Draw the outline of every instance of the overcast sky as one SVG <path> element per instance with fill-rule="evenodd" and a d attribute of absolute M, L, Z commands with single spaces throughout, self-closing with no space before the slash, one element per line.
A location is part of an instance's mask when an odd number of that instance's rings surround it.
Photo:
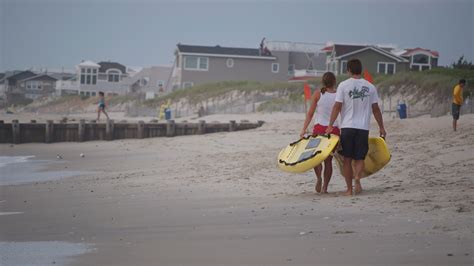
<path fill-rule="evenodd" d="M 472 61 L 474 57 L 474 0 L 380 0 L 306 1 L 302 0 L 270 1 L 242 0 L 199 1 L 89 0 L 0 0 L 0 71 L 40 67 L 73 69 L 83 58 L 95 61 L 109 60 L 132 66 L 172 65 L 173 53 L 177 43 L 257 48 L 262 37 L 273 40 L 325 43 L 329 41 L 349 43 L 394 44 L 402 48 L 422 47 L 440 51 L 440 65 L 447 65 L 463 55 Z"/>

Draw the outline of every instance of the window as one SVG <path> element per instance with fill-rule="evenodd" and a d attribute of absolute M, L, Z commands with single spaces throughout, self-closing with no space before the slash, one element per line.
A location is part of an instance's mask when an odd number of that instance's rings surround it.
<path fill-rule="evenodd" d="M 188 88 L 193 86 L 193 82 L 184 82 L 183 84 L 183 88 Z"/>
<path fill-rule="evenodd" d="M 204 57 L 199 57 L 199 69 L 207 70 L 208 68 L 208 58 Z"/>
<path fill-rule="evenodd" d="M 80 82 L 82 84 L 86 84 L 90 85 L 90 84 L 94 85 L 97 84 L 97 69 L 87 68 L 83 68 L 81 69 Z"/>
<path fill-rule="evenodd" d="M 413 63 L 416 64 L 428 64 L 429 60 L 429 57 L 427 55 L 421 54 L 417 54 L 413 56 Z"/>
<path fill-rule="evenodd" d="M 279 63 L 272 63 L 272 72 L 274 73 L 278 73 L 279 71 Z"/>
<path fill-rule="evenodd" d="M 158 80 L 157 83 L 158 87 L 160 87 L 164 86 L 164 81 L 162 80 Z"/>
<path fill-rule="evenodd" d="M 91 92 L 91 96 L 96 96 L 96 92 Z"/>
<path fill-rule="evenodd" d="M 234 60 L 232 58 L 228 58 L 226 61 L 226 65 L 228 68 L 232 68 L 234 65 Z"/>
<path fill-rule="evenodd" d="M 395 64 L 387 64 L 387 74 L 393 74 L 395 73 L 394 68 L 395 70 Z"/>
<path fill-rule="evenodd" d="M 378 62 L 377 65 L 377 73 L 384 74 L 392 74 L 396 73 L 396 68 L 395 63 L 385 62 Z"/>
<path fill-rule="evenodd" d="M 341 69 L 340 74 L 344 74 L 347 73 L 347 60 L 341 60 Z"/>
<path fill-rule="evenodd" d="M 289 64 L 288 67 L 288 73 L 289 75 L 293 75 L 295 70 L 295 64 Z"/>
<path fill-rule="evenodd" d="M 186 56 L 185 59 L 185 69 L 197 69 L 198 67 L 198 57 L 194 56 Z"/>
<path fill-rule="evenodd" d="M 26 88 L 32 90 L 40 90 L 42 89 L 42 85 L 41 81 L 26 81 Z"/>
<path fill-rule="evenodd" d="M 189 56 L 185 56 L 184 59 L 184 68 L 187 70 L 202 70 L 207 71 L 208 69 L 208 58 L 206 57 Z"/>
<path fill-rule="evenodd" d="M 120 72 L 115 70 L 111 70 L 107 72 L 108 76 L 108 82 L 119 82 L 120 78 Z"/>

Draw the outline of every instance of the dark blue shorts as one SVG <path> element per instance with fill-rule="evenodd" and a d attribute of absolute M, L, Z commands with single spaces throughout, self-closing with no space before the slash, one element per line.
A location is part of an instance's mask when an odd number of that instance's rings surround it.
<path fill-rule="evenodd" d="M 452 106 L 452 115 L 454 120 L 458 120 L 460 116 L 460 111 L 461 105 L 460 105 L 453 103 Z"/>
<path fill-rule="evenodd" d="M 339 153 L 345 157 L 351 158 L 355 160 L 364 160 L 367 154 L 368 150 L 368 145 L 369 131 L 360 129 L 350 128 L 342 128 L 341 130 L 340 143 L 341 141 L 342 151 Z"/>
<path fill-rule="evenodd" d="M 99 108 L 100 110 L 104 110 L 105 108 L 105 104 L 99 104 Z"/>

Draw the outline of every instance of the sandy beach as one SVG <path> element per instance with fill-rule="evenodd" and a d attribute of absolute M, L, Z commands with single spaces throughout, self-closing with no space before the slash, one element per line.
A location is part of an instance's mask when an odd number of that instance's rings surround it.
<path fill-rule="evenodd" d="M 82 265 L 473 265 L 474 114 L 461 116 L 458 132 L 452 132 L 450 116 L 436 118 L 424 117 L 403 120 L 386 118 L 387 140 L 393 158 L 386 168 L 363 181 L 364 193 L 351 197 L 341 196 L 345 184 L 336 166 L 327 196 L 314 193 L 314 173 L 290 174 L 280 171 L 275 163 L 279 149 L 297 139 L 305 114 L 293 113 L 275 113 L 271 114 L 216 115 L 205 117 L 207 121 L 249 120 L 266 122 L 262 127 L 254 130 L 169 138 L 42 144 L 0 145 L 0 156 L 36 156 L 30 160 L 47 160 L 41 172 L 71 171 L 79 175 L 60 179 L 0 186 L 0 213 L 7 213 L 0 216 L 0 242 L 9 243 L 45 241 L 57 241 L 87 245 L 87 252 L 69 255 L 67 262 L 51 261 L 47 264 Z M 374 122 L 371 135 L 378 135 Z M 25 114 L 21 120 L 34 118 Z M 63 160 L 55 159 L 59 153 Z M 0 117 L 7 121 L 11 117 Z"/>

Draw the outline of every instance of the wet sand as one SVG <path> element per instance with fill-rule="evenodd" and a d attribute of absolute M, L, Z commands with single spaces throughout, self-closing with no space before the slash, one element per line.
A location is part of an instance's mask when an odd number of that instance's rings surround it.
<path fill-rule="evenodd" d="M 297 137 L 304 118 L 302 114 L 274 113 L 276 114 L 220 115 L 205 117 L 209 122 L 247 119 L 268 121 L 262 127 L 255 130 L 194 136 L 103 142 L 0 145 L 1 154 L 9 156 L 35 155 L 38 160 L 55 160 L 57 154 L 61 154 L 64 161 L 49 166 L 49 170 L 94 172 L 86 175 L 44 182 L 0 187 L 0 212 L 22 212 L 15 215 L 0 215 L 0 241 L 61 241 L 93 245 L 93 251 L 72 257 L 71 265 L 448 265 L 473 265 L 473 225 L 474 119 L 473 115 L 461 116 L 459 132 L 451 132 L 451 117 L 432 118 L 424 117 L 406 120 L 387 120 L 388 142 L 392 152 L 392 160 L 386 168 L 373 176 L 363 180 L 364 193 L 353 197 L 343 197 L 344 181 L 336 168 L 327 195 L 314 194 L 314 174 L 310 172 L 297 175 L 281 172 L 276 165 L 276 155 L 281 148 Z"/>

